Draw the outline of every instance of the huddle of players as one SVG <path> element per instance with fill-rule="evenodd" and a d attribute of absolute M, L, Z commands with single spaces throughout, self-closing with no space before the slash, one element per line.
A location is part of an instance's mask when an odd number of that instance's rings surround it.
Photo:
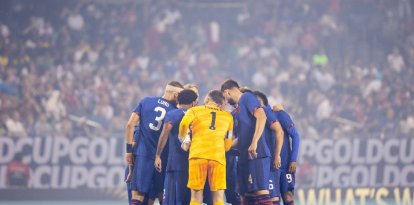
<path fill-rule="evenodd" d="M 224 189 L 226 196 L 227 202 L 234 204 L 280 204 L 280 195 L 285 205 L 293 204 L 293 192 L 295 180 L 296 162 L 299 143 L 299 136 L 290 117 L 280 105 L 270 108 L 265 95 L 257 91 L 242 90 L 234 80 L 227 80 L 222 85 L 220 90 L 214 90 L 209 92 L 204 101 L 204 106 L 198 106 L 198 91 L 192 87 L 186 90 L 179 82 L 173 81 L 168 84 L 162 97 L 148 97 L 141 100 L 133 111 L 127 125 L 126 133 L 127 151 L 125 158 L 128 165 L 127 174 L 128 185 L 132 192 L 130 196 L 130 204 L 152 204 L 154 199 L 158 197 L 160 203 L 169 205 L 176 204 L 201 204 L 208 194 L 205 190 L 210 189 L 212 194 L 212 201 L 207 204 L 224 204 Z M 231 113 L 225 111 L 226 101 L 235 108 Z M 138 128 L 134 131 L 134 126 L 138 123 Z M 236 193 L 236 183 L 238 188 Z"/>

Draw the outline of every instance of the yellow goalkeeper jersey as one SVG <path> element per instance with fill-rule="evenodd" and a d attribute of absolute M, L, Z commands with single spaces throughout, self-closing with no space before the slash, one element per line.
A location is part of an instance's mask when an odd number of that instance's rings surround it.
<path fill-rule="evenodd" d="M 191 108 L 187 111 L 180 124 L 179 129 L 179 136 L 181 140 L 185 138 L 190 126 L 192 135 L 191 144 L 189 152 L 189 159 L 194 159 L 199 158 L 203 159 L 214 160 L 224 165 L 226 164 L 225 155 L 225 140 L 228 134 L 233 132 L 233 116 L 228 112 L 224 111 L 217 107 L 204 105 Z"/>

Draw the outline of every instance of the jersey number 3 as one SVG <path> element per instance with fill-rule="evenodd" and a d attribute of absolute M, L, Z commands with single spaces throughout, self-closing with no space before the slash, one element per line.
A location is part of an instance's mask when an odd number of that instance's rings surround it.
<path fill-rule="evenodd" d="M 166 114 L 166 110 L 162 107 L 157 107 L 153 110 L 156 112 L 157 112 L 157 116 L 155 117 L 156 125 L 152 124 L 154 123 L 149 123 L 149 128 L 155 131 L 156 131 L 160 130 L 162 123 L 162 122 Z"/>

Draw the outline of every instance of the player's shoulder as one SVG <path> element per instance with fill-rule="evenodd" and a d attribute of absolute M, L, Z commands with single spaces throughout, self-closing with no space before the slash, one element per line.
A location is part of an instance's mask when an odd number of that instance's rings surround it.
<path fill-rule="evenodd" d="M 156 97 L 150 96 L 146 96 L 148 97 L 145 97 L 141 99 L 141 103 L 149 103 L 154 101 L 155 102 L 156 101 Z"/>
<path fill-rule="evenodd" d="M 240 99 L 241 100 L 243 100 L 251 98 L 257 99 L 257 98 L 253 93 L 249 92 L 244 92 L 246 93 L 243 93 Z"/>
<path fill-rule="evenodd" d="M 277 110 L 279 111 L 274 111 L 275 115 L 277 116 L 279 120 L 287 120 L 291 121 L 291 116 L 284 110 Z"/>
<path fill-rule="evenodd" d="M 147 97 L 146 102 L 146 103 L 151 104 L 155 106 L 162 106 L 162 107 L 175 109 L 176 107 L 174 103 L 168 100 L 163 98 L 164 97 L 156 97 L 152 96 L 154 97 Z"/>
<path fill-rule="evenodd" d="M 188 109 L 187 112 L 198 112 L 205 109 L 205 106 L 198 105 L 200 106 L 195 106 L 191 108 Z"/>
<path fill-rule="evenodd" d="M 180 108 L 176 109 L 175 109 L 169 112 L 167 112 L 166 116 L 177 116 L 184 115 L 186 111 L 186 109 Z"/>
<path fill-rule="evenodd" d="M 278 118 L 276 113 L 274 112 L 270 106 L 264 106 L 263 109 L 265 113 L 268 118 L 271 117 L 272 119 L 276 118 L 276 119 Z"/>
<path fill-rule="evenodd" d="M 167 112 L 164 119 L 167 121 L 176 121 L 180 119 L 184 116 L 185 112 L 186 111 L 180 108 L 179 109 L 175 109 L 169 112 Z"/>
<path fill-rule="evenodd" d="M 220 110 L 220 114 L 224 116 L 233 117 L 233 116 L 232 112 L 231 112 L 224 110 Z"/>

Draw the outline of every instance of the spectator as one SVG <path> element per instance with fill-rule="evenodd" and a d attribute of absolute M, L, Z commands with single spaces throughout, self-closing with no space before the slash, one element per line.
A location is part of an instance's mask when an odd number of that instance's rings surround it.
<path fill-rule="evenodd" d="M 6 120 L 6 126 L 8 133 L 9 136 L 16 137 L 27 137 L 27 133 L 25 127 L 24 127 L 20 117 L 20 114 L 17 112 L 12 112 L 10 118 L 9 116 Z"/>
<path fill-rule="evenodd" d="M 29 183 L 30 177 L 30 168 L 25 164 L 22 161 L 23 156 L 22 153 L 16 153 L 13 161 L 9 162 L 7 165 L 6 174 L 7 178 L 7 186 L 10 188 L 27 188 Z"/>
<path fill-rule="evenodd" d="M 56 134 L 74 136 L 93 136 L 100 132 L 112 134 L 121 130 L 118 121 L 126 120 L 125 112 L 144 96 L 155 95 L 161 90 L 161 85 L 172 78 L 197 83 L 202 93 L 229 77 L 238 79 L 246 85 L 265 91 L 273 101 L 282 102 L 298 117 L 297 122 L 305 127 L 304 136 L 315 136 L 316 130 L 325 129 L 316 137 L 345 136 L 354 133 L 379 136 L 386 130 L 381 128 L 402 126 L 404 134 L 411 129 L 410 107 L 413 107 L 414 45 L 413 15 L 408 6 L 409 1 L 388 6 L 374 1 L 365 1 L 363 6 L 371 9 L 363 13 L 355 2 L 332 0 L 322 7 L 320 1 L 298 1 L 293 3 L 277 0 L 259 4 L 241 1 L 238 8 L 225 8 L 226 12 L 214 12 L 221 4 L 207 3 L 201 8 L 188 7 L 187 3 L 148 1 L 130 4 L 93 1 L 85 5 L 84 1 L 56 4 L 49 14 L 40 16 L 44 5 L 21 6 L 16 10 L 13 3 L 6 4 L 4 9 L 11 12 L 0 12 L 0 63 L 0 110 L 15 112 L 24 118 L 19 120 L 28 135 L 33 135 L 33 122 L 37 137 Z M 347 129 L 337 129 L 336 117 L 359 122 L 363 128 Z M 4 114 L 0 123 L 0 134 L 8 135 L 6 121 L 15 122 Z"/>
<path fill-rule="evenodd" d="M 54 130 L 50 123 L 50 121 L 49 123 L 45 114 L 40 114 L 38 121 L 36 121 L 35 126 L 35 130 L 36 136 L 45 137 L 50 136 L 52 135 Z"/>

